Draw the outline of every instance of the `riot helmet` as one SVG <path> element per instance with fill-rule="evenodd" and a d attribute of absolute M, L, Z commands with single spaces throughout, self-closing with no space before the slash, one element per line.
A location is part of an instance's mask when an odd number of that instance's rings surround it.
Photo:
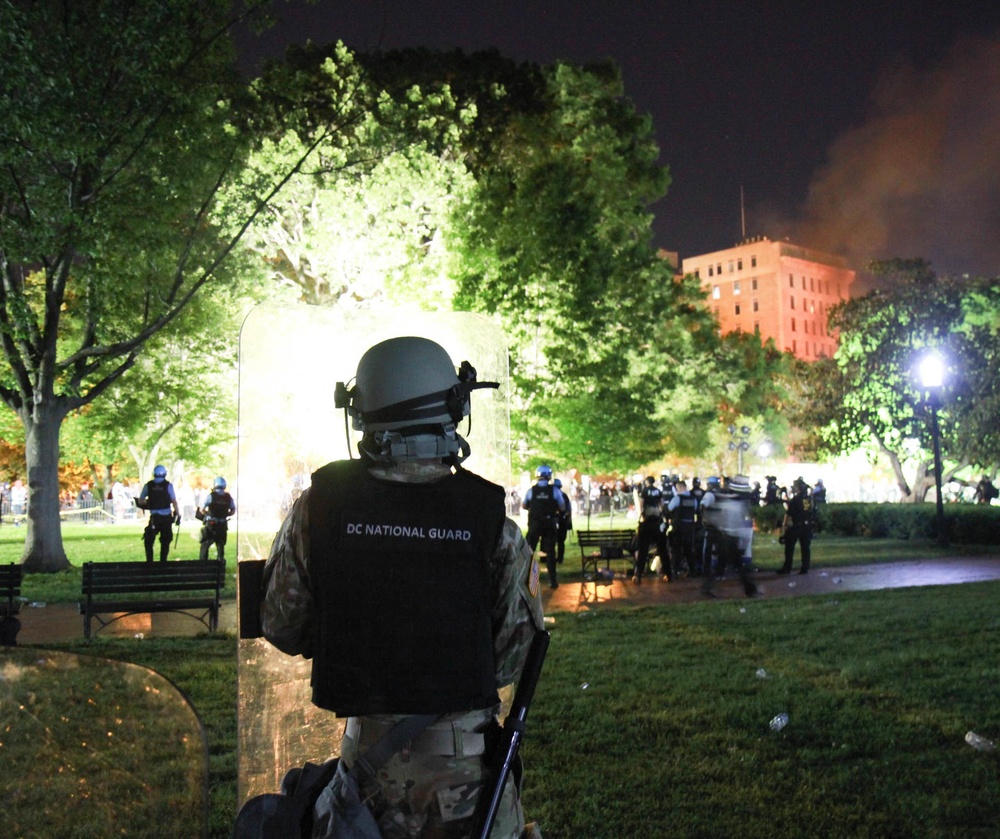
<path fill-rule="evenodd" d="M 543 480 L 550 480 L 552 477 L 552 469 L 547 465 L 542 465 L 537 468 L 536 473 L 536 478 Z"/>
<path fill-rule="evenodd" d="M 213 490 L 221 492 L 226 490 L 227 484 L 223 477 L 219 476 L 220 477 L 216 477 L 213 483 Z"/>
<path fill-rule="evenodd" d="M 153 472 L 153 480 L 157 482 L 165 481 L 167 473 L 166 468 L 162 465 L 155 465 Z"/>
<path fill-rule="evenodd" d="M 456 425 L 471 412 L 471 390 L 499 386 L 496 382 L 477 383 L 475 369 L 466 361 L 456 370 L 446 350 L 434 341 L 422 337 L 406 336 L 385 340 L 368 349 L 359 361 L 354 386 L 350 389 L 343 383 L 337 383 L 335 406 L 345 410 L 355 429 L 364 432 L 359 448 L 370 457 L 381 462 L 390 463 L 396 460 L 447 458 L 462 462 L 470 452 L 467 442 L 456 432 Z"/>
<path fill-rule="evenodd" d="M 554 487 L 558 489 L 562 489 L 562 483 L 561 479 L 556 478 L 553 483 Z"/>
<path fill-rule="evenodd" d="M 710 476 L 707 480 L 707 486 L 709 490 L 714 490 L 720 488 L 720 478 L 717 476 Z"/>

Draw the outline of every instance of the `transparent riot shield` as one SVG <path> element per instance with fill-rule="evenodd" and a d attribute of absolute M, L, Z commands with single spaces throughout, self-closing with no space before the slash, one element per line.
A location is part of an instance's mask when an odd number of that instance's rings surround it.
<path fill-rule="evenodd" d="M 0 798 L 2 802 L 2 835 L 28 837 L 133 835 L 140 836 L 199 837 L 207 835 L 208 754 L 200 719 L 178 689 L 164 677 L 142 666 L 90 656 L 18 647 L 0 649 Z"/>
<path fill-rule="evenodd" d="M 269 304 L 256 308 L 245 321 L 240 339 L 238 558 L 243 572 L 267 556 L 273 536 L 297 497 L 309 485 L 311 473 L 329 461 L 356 456 L 357 433 L 345 430 L 344 412 L 334 408 L 334 383 L 352 381 L 359 359 L 368 348 L 387 338 L 408 335 L 430 338 L 445 347 L 456 366 L 466 359 L 477 369 L 479 381 L 499 381 L 501 388 L 476 390 L 472 395 L 472 416 L 458 428 L 473 450 L 464 467 L 506 488 L 510 486 L 510 454 L 507 347 L 499 327 L 484 316 L 466 313 L 354 312 L 303 305 L 284 306 Z M 344 722 L 310 704 L 310 662 L 281 653 L 261 638 L 241 638 L 239 652 L 239 804 L 258 793 L 278 791 L 284 772 L 308 761 L 317 763 L 338 755 Z"/>

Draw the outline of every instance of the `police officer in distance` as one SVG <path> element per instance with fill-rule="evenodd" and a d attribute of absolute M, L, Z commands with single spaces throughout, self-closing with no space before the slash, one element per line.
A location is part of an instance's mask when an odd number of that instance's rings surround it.
<path fill-rule="evenodd" d="M 699 500 L 689 492 L 685 481 L 677 481 L 675 485 L 675 494 L 666 506 L 671 522 L 669 539 L 674 572 L 679 573 L 682 567 L 687 570 L 689 576 L 698 576 L 701 571 L 701 565 L 695 548 L 696 536 L 699 526 Z"/>
<path fill-rule="evenodd" d="M 637 547 L 632 581 L 640 586 L 648 564 L 648 554 L 650 546 L 655 544 L 661 562 L 662 578 L 670 581 L 674 580 L 670 557 L 667 547 L 666 528 L 663 516 L 663 494 L 652 475 L 645 479 L 645 485 L 638 491 L 638 500 L 640 508 L 640 517 L 636 541 Z"/>
<path fill-rule="evenodd" d="M 227 484 L 224 478 L 220 476 L 214 480 L 212 490 L 196 513 L 196 517 L 200 519 L 203 523 L 200 535 L 200 558 L 203 562 L 208 559 L 209 549 L 212 544 L 217 545 L 217 558 L 223 562 L 228 530 L 228 519 L 235 514 L 236 508 L 234 500 L 226 490 Z"/>
<path fill-rule="evenodd" d="M 565 509 L 558 514 L 556 520 L 557 528 L 556 547 L 557 565 L 562 564 L 564 559 L 565 547 L 569 531 L 573 530 L 572 519 L 572 507 L 569 495 L 563 493 L 565 504 Z M 554 487 L 562 493 L 562 483 L 560 479 L 556 478 L 553 482 Z"/>
<path fill-rule="evenodd" d="M 405 336 L 378 343 L 361 357 L 353 389 L 338 384 L 338 401 L 362 433 L 359 458 L 330 463 L 318 470 L 283 522 L 265 567 L 261 618 L 265 637 L 284 653 L 312 658 L 313 704 L 348 718 L 340 755 L 349 769 L 384 732 L 408 715 L 443 715 L 385 763 L 361 794 L 386 839 L 434 836 L 452 839 L 468 834 L 499 709 L 498 688 L 517 680 L 535 632 L 543 630 L 538 570 L 517 524 L 506 517 L 504 490 L 460 467 L 470 450 L 456 425 L 470 413 L 471 391 L 481 386 L 467 361 L 457 373 L 446 351 L 432 340 Z M 512 779 L 506 789 L 492 837 L 517 839 L 526 832 L 517 788 Z M 326 788 L 314 807 L 315 836 L 321 836 L 332 815 L 332 789 Z"/>
<path fill-rule="evenodd" d="M 782 526 L 783 532 L 779 540 L 784 546 L 784 565 L 778 570 L 779 574 L 791 574 L 796 542 L 801 546 L 801 561 L 800 574 L 808 574 L 811 562 L 811 542 L 815 520 L 815 508 L 809 487 L 800 476 L 793 483 L 793 494 L 785 503 L 786 510 Z"/>
<path fill-rule="evenodd" d="M 158 535 L 160 542 L 160 561 L 167 561 L 173 536 L 173 524 L 179 526 L 181 521 L 180 510 L 174 488 L 171 482 L 166 480 L 167 470 L 163 465 L 156 465 L 153 471 L 153 479 L 144 485 L 136 502 L 136 506 L 149 512 L 149 519 L 143 534 L 146 562 L 153 562 L 153 545 Z"/>
<path fill-rule="evenodd" d="M 568 503 L 561 490 L 551 483 L 552 471 L 548 465 L 540 465 L 536 471 L 536 483 L 526 492 L 522 505 L 528 512 L 527 543 L 534 552 L 541 541 L 541 553 L 545 555 L 550 587 L 554 589 L 558 588 L 556 543 L 557 539 L 557 518 L 566 510 Z"/>
<path fill-rule="evenodd" d="M 705 596 L 714 597 L 713 580 L 716 573 L 721 577 L 729 567 L 735 567 L 746 597 L 755 597 L 759 595 L 758 589 L 750 577 L 749 570 L 744 562 L 744 554 L 749 546 L 748 538 L 752 538 L 752 522 L 750 512 L 750 482 L 742 475 L 722 483 L 717 479 L 710 479 L 709 487 L 702 500 L 702 515 L 709 542 L 713 545 L 718 557 L 718 570 L 712 568 L 710 555 L 707 549 L 702 592 Z"/>

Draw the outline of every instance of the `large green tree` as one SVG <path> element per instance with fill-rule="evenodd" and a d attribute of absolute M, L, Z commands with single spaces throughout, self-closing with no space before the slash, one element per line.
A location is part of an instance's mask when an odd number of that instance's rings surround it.
<path fill-rule="evenodd" d="M 353 53 L 340 44 L 291 50 L 286 62 L 272 65 L 257 83 L 257 91 L 264 103 L 295 103 L 284 114 L 282 134 L 250 156 L 249 171 L 274 172 L 313 147 L 309 166 L 293 177 L 257 220 L 247 241 L 264 261 L 274 280 L 295 290 L 304 302 L 321 305 L 365 305 L 418 303 L 425 309 L 451 306 L 453 265 L 457 250 L 448 243 L 451 215 L 467 200 L 473 179 L 456 146 L 475 116 L 475 108 L 459 106 L 445 81 L 383 87 Z M 341 127 L 335 134 L 325 130 L 332 119 Z"/>
<path fill-rule="evenodd" d="M 665 194 L 670 175 L 660 164 L 649 117 L 638 113 L 624 94 L 619 71 L 613 64 L 584 67 L 559 62 L 525 77 L 538 83 L 532 96 L 521 93 L 522 109 L 513 108 L 494 129 L 488 158 L 478 170 L 475 198 L 461 224 L 465 250 L 456 306 L 498 315 L 511 339 L 515 398 L 514 427 L 522 459 L 543 456 L 594 470 L 627 469 L 663 454 L 669 435 L 664 425 L 673 392 L 686 383 L 692 357 L 713 346 L 715 331 L 694 278 L 678 277 L 652 246 L 650 204 Z"/>
<path fill-rule="evenodd" d="M 934 483 L 930 394 L 921 386 L 917 368 L 922 355 L 932 349 L 941 355 L 947 368 L 944 384 L 937 397 L 945 482 L 970 466 L 993 470 L 1000 461 L 1000 434 L 996 422 L 1000 399 L 1000 281 L 986 278 L 938 276 L 923 259 L 877 262 L 873 267 L 881 282 L 876 290 L 841 304 L 830 313 L 830 326 L 839 332 L 839 347 L 834 360 L 818 364 L 810 372 L 813 400 L 809 406 L 815 434 L 812 442 L 819 450 L 834 454 L 872 447 L 890 462 L 903 498 L 920 502 Z"/>
<path fill-rule="evenodd" d="M 254 132 L 244 130 L 246 117 L 254 113 L 238 75 L 229 32 L 236 21 L 226 0 L 77 0 L 0 0 L 0 31 L 5 39 L 0 61 L 0 323 L 0 344 L 6 364 L 0 372 L 0 398 L 17 414 L 25 430 L 30 507 L 23 559 L 27 571 L 56 571 L 68 565 L 59 528 L 57 474 L 62 419 L 102 396 L 125 377 L 151 339 L 172 329 L 179 316 L 208 283 L 236 281 L 229 258 L 246 226 L 302 159 L 287 161 L 286 170 L 265 184 L 243 179 L 239 212 L 218 213 L 222 190 L 241 173 Z M 252 15 L 268 4 L 263 0 L 248 0 L 240 5 L 242 15 Z"/>

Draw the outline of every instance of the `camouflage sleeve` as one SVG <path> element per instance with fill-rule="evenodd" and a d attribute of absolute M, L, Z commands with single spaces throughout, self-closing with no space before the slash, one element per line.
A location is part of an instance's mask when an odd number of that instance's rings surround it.
<path fill-rule="evenodd" d="M 310 626 L 312 608 L 312 597 L 307 567 L 308 547 L 308 489 L 296 501 L 281 526 L 272 544 L 269 557 L 264 569 L 263 584 L 264 589 L 261 608 L 261 619 L 265 638 L 277 648 L 290 655 L 312 656 Z"/>
<path fill-rule="evenodd" d="M 515 681 L 522 667 L 535 632 L 544 627 L 538 564 L 524 538 L 520 528 L 513 520 L 506 519 L 493 559 L 493 591 L 494 597 L 492 617 L 497 684 L 499 688 Z"/>

